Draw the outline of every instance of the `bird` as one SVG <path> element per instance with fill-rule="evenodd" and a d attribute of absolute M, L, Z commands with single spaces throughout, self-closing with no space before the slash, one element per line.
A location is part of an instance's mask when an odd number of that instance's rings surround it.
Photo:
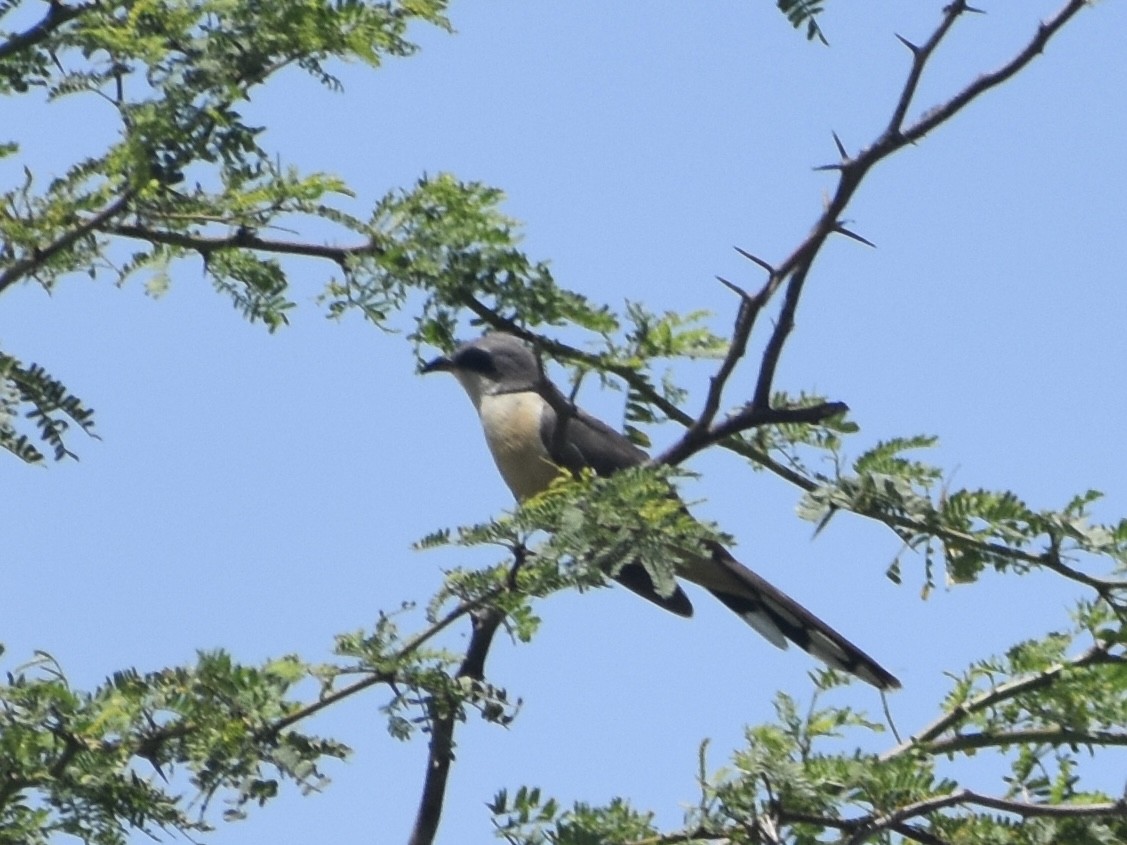
<path fill-rule="evenodd" d="M 592 471 L 599 477 L 646 463 L 650 456 L 616 429 L 573 405 L 545 374 L 536 352 L 517 336 L 498 330 L 457 345 L 449 355 L 441 355 L 423 365 L 421 373 L 447 372 L 453 374 L 473 402 L 498 471 L 518 502 L 523 502 L 546 490 L 562 472 Z M 710 541 L 681 562 L 676 575 L 705 589 L 775 646 L 786 649 L 789 640 L 834 669 L 843 670 L 883 691 L 900 688 L 900 681 L 866 653 L 794 599 L 739 562 L 720 542 Z M 614 576 L 619 583 L 672 613 L 688 618 L 693 612 L 691 601 L 679 584 L 669 596 L 660 595 L 643 565 L 627 561 Z M 556 408 L 565 410 L 563 429 Z"/>

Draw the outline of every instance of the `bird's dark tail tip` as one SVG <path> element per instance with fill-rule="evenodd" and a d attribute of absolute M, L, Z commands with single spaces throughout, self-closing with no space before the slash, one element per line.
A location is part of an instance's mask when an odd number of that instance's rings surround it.
<path fill-rule="evenodd" d="M 714 596 L 775 645 L 785 648 L 789 640 L 833 669 L 849 673 L 883 691 L 899 689 L 902 683 L 866 653 L 793 601 L 782 603 L 710 589 Z"/>

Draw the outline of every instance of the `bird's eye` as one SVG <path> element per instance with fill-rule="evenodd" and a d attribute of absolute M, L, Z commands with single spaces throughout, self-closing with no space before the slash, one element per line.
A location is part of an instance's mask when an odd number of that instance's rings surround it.
<path fill-rule="evenodd" d="M 483 374 L 489 374 L 495 371 L 494 363 L 491 354 L 481 349 L 472 347 L 462 351 L 456 355 L 456 364 L 462 369 Z"/>

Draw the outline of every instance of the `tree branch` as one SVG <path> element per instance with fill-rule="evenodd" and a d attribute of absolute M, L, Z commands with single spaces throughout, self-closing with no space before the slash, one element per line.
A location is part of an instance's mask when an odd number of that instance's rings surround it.
<path fill-rule="evenodd" d="M 264 238 L 246 229 L 240 228 L 228 235 L 208 236 L 176 231 L 157 229 L 139 225 L 116 225 L 102 228 L 105 232 L 127 238 L 173 246 L 194 251 L 205 257 L 216 251 L 228 249 L 246 249 L 270 253 L 327 259 L 345 268 L 349 259 L 354 256 L 380 254 L 383 250 L 372 242 L 345 247 L 339 247 L 313 243 Z"/>
<path fill-rule="evenodd" d="M 768 407 L 777 365 L 786 341 L 794 325 L 794 318 L 806 278 L 820 250 L 831 234 L 843 231 L 841 216 L 869 170 L 875 165 L 952 117 L 979 95 L 1012 77 L 1042 51 L 1052 36 L 1087 3 L 1083 0 L 1070 0 L 1048 23 L 1043 23 L 1025 47 L 1000 69 L 977 79 L 902 133 L 900 128 L 916 92 L 920 76 L 936 48 L 948 33 L 958 17 L 971 9 L 964 0 L 956 0 L 945 8 L 941 22 L 923 47 L 912 46 L 913 61 L 895 105 L 887 128 L 873 144 L 852 159 L 846 158 L 834 167 L 840 174 L 835 192 L 809 234 L 776 269 L 771 270 L 767 281 L 753 299 L 762 308 L 786 281 L 786 294 L 779 318 L 764 350 L 750 408 L 758 410 Z M 720 441 L 740 426 L 730 426 L 719 432 L 710 422 L 716 411 L 711 404 L 719 399 L 711 390 L 705 407 L 680 440 L 659 459 L 674 464 Z M 732 342 L 738 352 L 728 354 L 713 380 L 713 389 L 724 384 L 736 359 L 742 356 L 748 338 L 737 333 Z M 845 149 L 835 137 L 839 153 Z M 765 262 L 752 258 L 762 266 L 770 266 Z"/>
<path fill-rule="evenodd" d="M 1068 21 L 1089 4 L 1087 0 L 1069 0 L 1052 18 L 1040 24 L 1037 31 L 1025 47 L 1008 62 L 996 70 L 981 76 L 943 104 L 927 111 L 917 122 L 902 133 L 898 147 L 915 143 L 934 128 L 943 123 L 980 95 L 1014 76 L 1042 52 L 1050 40 Z M 954 4 L 968 9 L 964 0 Z"/>
<path fill-rule="evenodd" d="M 85 236 L 100 230 L 114 217 L 124 212 L 135 192 L 131 189 L 127 189 L 103 209 L 66 232 L 47 245 L 33 250 L 30 256 L 14 261 L 0 276 L 0 293 L 47 262 L 51 257 L 68 248 Z"/>
<path fill-rule="evenodd" d="M 69 21 L 95 8 L 96 3 L 86 3 L 75 6 L 69 6 L 55 0 L 51 0 L 46 13 L 38 22 L 24 31 L 14 35 L 0 44 L 0 61 L 18 53 L 45 40 Z"/>
<path fill-rule="evenodd" d="M 879 759 L 883 761 L 899 757 L 913 749 L 923 747 L 929 752 L 941 744 L 938 738 L 977 712 L 981 712 L 1022 694 L 1044 688 L 1054 683 L 1069 670 L 1104 664 L 1118 664 L 1124 662 L 1121 657 L 1109 654 L 1105 645 L 1097 644 L 1072 660 L 1056 664 L 1038 673 L 1007 682 L 984 692 L 941 716 L 912 737 L 881 755 Z"/>
<path fill-rule="evenodd" d="M 856 831 L 866 823 L 866 818 L 854 819 L 844 819 L 803 812 L 793 812 L 778 804 L 774 809 L 774 813 L 780 824 L 804 824 L 820 826 L 838 830 L 848 833 Z M 890 829 L 908 839 L 927 845 L 952 845 L 949 842 L 916 826 L 900 822 L 889 825 Z"/>
<path fill-rule="evenodd" d="M 443 806 L 450 767 L 453 760 L 453 736 L 458 717 L 458 708 L 455 704 L 432 697 L 426 707 L 431 715 L 431 738 L 423 787 L 415 822 L 408 845 L 432 845 L 437 831 Z M 465 656 L 455 678 L 479 681 L 484 677 L 485 662 L 495 634 L 507 614 L 497 607 L 489 607 L 473 615 L 473 630 Z"/>
<path fill-rule="evenodd" d="M 395 677 L 394 673 L 375 672 L 367 676 L 275 721 L 262 734 L 267 735 L 275 735 L 286 728 L 313 715 L 322 710 L 371 686 L 394 681 Z M 440 620 L 406 642 L 390 662 L 397 663 L 417 650 L 428 641 L 457 620 L 468 614 L 472 614 L 498 596 L 502 590 L 498 588 L 474 600 L 461 603 Z"/>
<path fill-rule="evenodd" d="M 907 820 L 950 807 L 964 805 L 976 805 L 1026 818 L 1041 817 L 1072 818 L 1127 817 L 1127 799 L 1111 802 L 1084 804 L 1040 804 L 990 796 L 969 790 L 961 790 L 947 795 L 939 796 L 915 802 L 883 816 L 861 820 L 864 826 L 847 840 L 847 845 L 861 845 L 881 832 Z"/>
<path fill-rule="evenodd" d="M 1055 726 L 1000 732 L 961 733 L 944 740 L 933 741 L 926 746 L 929 754 L 939 755 L 986 748 L 996 748 L 1027 744 L 1043 744 L 1051 746 L 1127 746 L 1127 732 L 1100 730 L 1078 730 Z"/>

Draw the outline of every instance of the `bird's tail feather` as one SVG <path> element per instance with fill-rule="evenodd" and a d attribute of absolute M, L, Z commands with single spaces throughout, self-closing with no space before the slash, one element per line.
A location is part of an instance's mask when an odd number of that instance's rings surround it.
<path fill-rule="evenodd" d="M 675 586 L 674 591 L 668 596 L 661 596 L 645 568 L 641 563 L 626 563 L 614 576 L 618 583 L 666 610 L 682 617 L 692 617 L 693 607 L 688 597 L 679 585 Z"/>
<path fill-rule="evenodd" d="M 898 689 L 901 685 L 899 680 L 863 651 L 792 598 L 740 563 L 722 545 L 716 544 L 712 550 L 713 563 L 723 568 L 723 575 L 708 577 L 703 585 L 724 604 L 776 646 L 785 648 L 789 640 L 833 668 L 848 672 L 882 690 Z"/>

